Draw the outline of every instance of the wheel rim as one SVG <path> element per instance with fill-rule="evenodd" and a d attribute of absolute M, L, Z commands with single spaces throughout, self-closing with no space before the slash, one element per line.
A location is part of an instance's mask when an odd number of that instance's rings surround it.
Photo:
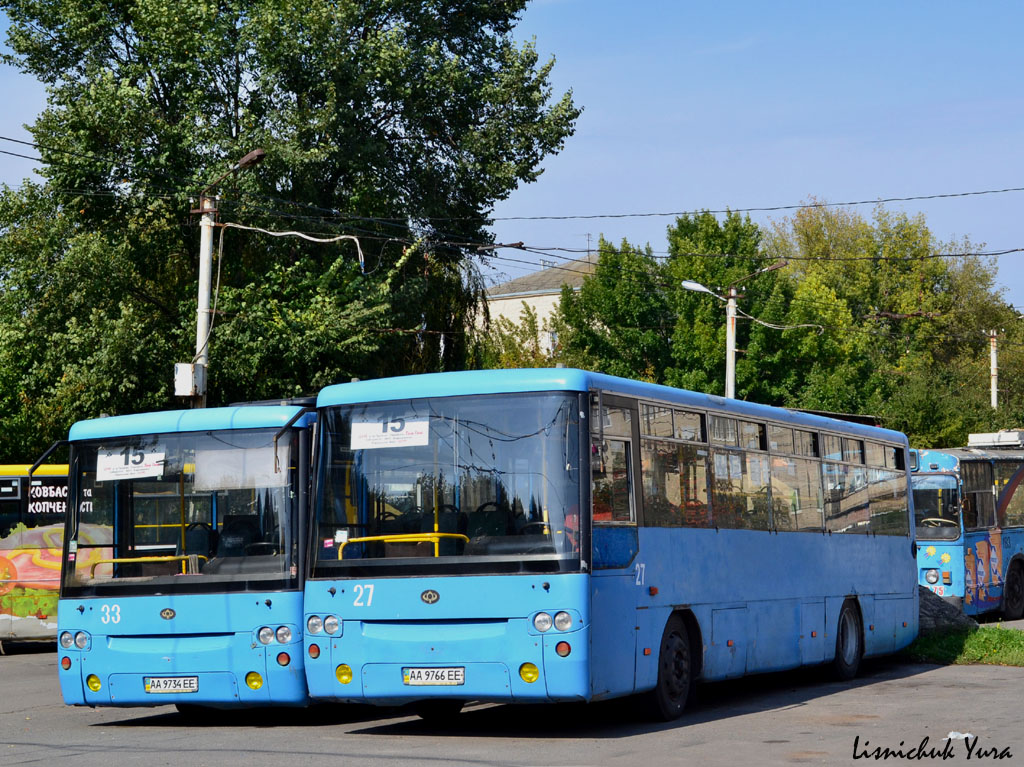
<path fill-rule="evenodd" d="M 689 683 L 689 663 L 686 642 L 679 634 L 674 633 L 667 639 L 664 656 L 665 660 L 662 667 L 664 688 L 670 699 L 674 702 L 684 699 L 688 691 Z"/>
<path fill-rule="evenodd" d="M 856 631 L 856 623 L 852 614 L 849 610 L 844 610 L 842 616 L 840 624 L 840 651 L 841 657 L 844 663 L 849 666 L 856 662 L 858 653 Z"/>

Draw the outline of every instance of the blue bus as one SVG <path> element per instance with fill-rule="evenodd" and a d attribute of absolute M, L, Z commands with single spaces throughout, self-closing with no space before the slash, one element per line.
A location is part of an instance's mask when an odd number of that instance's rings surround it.
<path fill-rule="evenodd" d="M 308 526 L 308 488 L 313 412 L 302 405 L 282 404 L 173 411 L 110 417 L 76 423 L 70 430 L 70 498 L 65 528 L 58 622 L 59 679 L 64 702 L 75 706 L 152 706 L 171 703 L 192 714 L 206 707 L 306 704 L 302 648 L 302 589 Z"/>
<path fill-rule="evenodd" d="M 918 607 L 906 438 L 897 432 L 574 369 L 458 371 L 328 386 L 318 395 L 318 445 L 310 574 L 305 585 L 305 666 L 311 699 L 413 705 L 424 718 L 452 715 L 468 700 L 514 703 L 586 701 L 643 693 L 654 717 L 678 718 L 695 682 L 830 662 L 843 679 L 855 675 L 862 657 L 892 653 L 917 635 Z"/>
<path fill-rule="evenodd" d="M 993 440 L 997 435 L 970 435 L 971 448 L 912 451 L 912 479 L 918 546 L 919 583 L 971 616 L 999 611 L 1006 620 L 1024 618 L 1024 492 L 1017 492 L 1024 475 L 1024 446 L 1003 447 L 1005 440 Z"/>

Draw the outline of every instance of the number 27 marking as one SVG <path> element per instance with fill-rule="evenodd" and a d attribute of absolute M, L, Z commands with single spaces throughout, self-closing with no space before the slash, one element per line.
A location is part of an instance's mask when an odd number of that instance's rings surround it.
<path fill-rule="evenodd" d="M 360 607 L 364 606 L 368 607 L 371 606 L 374 588 L 374 584 L 357 584 L 354 586 L 355 598 L 352 605 Z"/>
<path fill-rule="evenodd" d="M 643 586 L 645 581 L 645 564 L 639 563 L 635 565 L 635 584 L 638 586 Z"/>

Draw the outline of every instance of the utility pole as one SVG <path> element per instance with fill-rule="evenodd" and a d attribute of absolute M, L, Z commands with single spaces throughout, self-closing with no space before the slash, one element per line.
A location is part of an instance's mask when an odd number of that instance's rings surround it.
<path fill-rule="evenodd" d="M 216 223 L 217 210 L 216 197 L 209 195 L 209 191 L 229 175 L 254 166 L 263 160 L 265 153 L 263 149 L 255 149 L 247 154 L 230 169 L 204 188 L 199 196 L 199 209 L 191 212 L 201 214 L 201 238 L 200 243 L 196 335 L 196 353 L 191 363 L 175 363 L 174 370 L 175 395 L 189 398 L 195 408 L 205 408 L 207 399 L 207 370 L 209 359 L 209 340 L 211 324 L 210 304 L 213 248 L 213 234 Z"/>
<path fill-rule="evenodd" d="M 725 398 L 735 398 L 735 370 L 737 306 L 737 290 L 735 286 L 730 286 L 726 306 L 727 312 L 726 365 Z"/>
<path fill-rule="evenodd" d="M 997 335 L 996 330 L 992 329 L 989 334 L 990 348 L 990 394 L 991 406 L 993 410 L 998 409 L 998 373 L 997 350 Z"/>

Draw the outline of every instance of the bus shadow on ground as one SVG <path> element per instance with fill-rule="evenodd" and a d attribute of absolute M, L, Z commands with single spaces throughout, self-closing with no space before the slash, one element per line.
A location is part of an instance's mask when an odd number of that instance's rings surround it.
<path fill-rule="evenodd" d="M 276 707 L 233 709 L 200 708 L 184 713 L 174 709 L 161 709 L 151 714 L 113 721 L 94 722 L 93 727 L 111 726 L 120 727 L 185 727 L 189 728 L 246 727 L 296 727 L 313 726 L 317 727 L 379 721 L 393 716 L 408 716 L 409 712 L 401 709 L 351 704 L 318 704 L 308 707 Z"/>
<path fill-rule="evenodd" d="M 425 736 L 523 737 L 578 738 L 617 738 L 723 720 L 738 716 L 805 705 L 811 701 L 846 690 L 894 680 L 906 680 L 904 686 L 915 687 L 912 678 L 937 667 L 890 658 L 863 662 L 860 677 L 848 682 L 834 681 L 830 667 L 818 667 L 745 677 L 737 680 L 700 685 L 682 717 L 674 722 L 655 722 L 636 696 L 589 704 L 535 705 L 470 705 L 459 715 L 443 722 L 406 718 L 350 731 L 354 734 Z"/>

